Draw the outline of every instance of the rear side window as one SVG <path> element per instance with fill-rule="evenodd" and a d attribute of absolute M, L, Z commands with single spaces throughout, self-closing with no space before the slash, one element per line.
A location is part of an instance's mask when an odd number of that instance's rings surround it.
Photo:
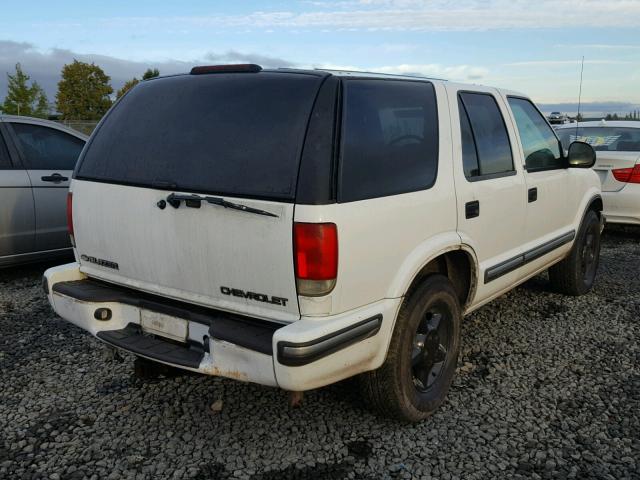
<path fill-rule="evenodd" d="M 304 137 L 313 103 L 322 80 L 321 76 L 288 73 L 263 72 L 196 75 L 182 75 L 143 82 L 130 91 L 110 112 L 89 146 L 77 173 L 77 178 L 140 186 L 248 197 L 293 200 Z"/>
<path fill-rule="evenodd" d="M 565 162 L 561 154 L 559 141 L 552 129 L 547 123 L 544 118 L 529 100 L 509 96 L 508 101 L 515 119 L 524 153 L 526 167 L 528 172 L 555 169 L 565 168 Z"/>
<path fill-rule="evenodd" d="M 616 127 L 603 126 L 601 127 L 588 127 L 572 126 L 574 127 L 562 128 L 557 131 L 563 146 L 565 150 L 568 149 L 570 144 L 575 141 L 580 141 L 588 143 L 597 151 L 638 152 L 640 152 L 640 128 Z"/>
<path fill-rule="evenodd" d="M 430 188 L 436 180 L 438 161 L 438 123 L 435 92 L 432 84 L 424 82 L 377 80 L 346 80 L 345 84 L 343 108 L 342 147 L 340 159 L 339 202 L 347 202 L 415 191 Z"/>
<path fill-rule="evenodd" d="M 11 125 L 18 139 L 19 145 L 22 152 L 25 168 L 36 170 L 73 170 L 84 145 L 85 141 L 66 133 L 52 128 L 36 125 L 21 123 L 12 123 Z"/>
<path fill-rule="evenodd" d="M 466 177 L 471 180 L 479 180 L 485 178 L 492 178 L 510 174 L 514 171 L 512 152 L 507 130 L 503 118 L 496 101 L 492 95 L 483 93 L 460 92 L 459 97 L 459 110 L 460 116 L 464 172 Z"/>
<path fill-rule="evenodd" d="M 8 151 L 4 140 L 0 133 L 0 169 L 9 169 L 13 167 L 10 160 Z"/>

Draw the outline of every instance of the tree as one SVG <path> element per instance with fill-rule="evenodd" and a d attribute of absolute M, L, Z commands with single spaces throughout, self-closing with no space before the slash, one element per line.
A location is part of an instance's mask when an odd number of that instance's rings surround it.
<path fill-rule="evenodd" d="M 14 76 L 7 73 L 8 79 L 8 88 L 6 97 L 0 109 L 3 113 L 8 114 L 30 116 L 46 118 L 49 112 L 48 100 L 44 91 L 34 80 L 29 87 L 30 76 L 22 71 L 20 63 L 17 63 L 15 67 L 16 70 Z"/>
<path fill-rule="evenodd" d="M 56 95 L 57 108 L 64 120 L 99 120 L 111 106 L 112 102 L 110 96 L 114 91 L 109 83 L 110 79 L 99 66 L 74 60 L 71 64 L 64 65 L 61 74 L 62 78 L 58 84 L 58 91 Z"/>
<path fill-rule="evenodd" d="M 140 82 L 135 76 L 134 78 L 126 82 L 123 87 L 118 90 L 116 98 L 118 99 L 126 93 L 132 88 Z M 148 68 L 144 73 L 142 77 L 142 81 L 157 77 L 160 75 L 159 70 L 156 68 L 152 69 Z"/>
<path fill-rule="evenodd" d="M 120 98 L 132 88 L 139 83 L 138 79 L 134 77 L 134 78 L 128 81 L 117 91 L 116 98 L 118 99 Z"/>
<path fill-rule="evenodd" d="M 159 70 L 156 68 L 152 69 L 147 69 L 143 75 L 141 79 L 146 80 L 157 77 L 160 75 Z"/>

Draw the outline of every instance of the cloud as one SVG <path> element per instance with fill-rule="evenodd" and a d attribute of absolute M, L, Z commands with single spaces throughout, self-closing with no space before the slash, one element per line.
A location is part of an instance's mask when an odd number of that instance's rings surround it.
<path fill-rule="evenodd" d="M 115 90 L 119 89 L 126 81 L 134 77 L 140 78 L 147 68 L 158 68 L 162 74 L 170 74 L 188 72 L 193 65 L 204 63 L 257 63 L 267 67 L 283 67 L 292 66 L 291 62 L 273 57 L 233 51 L 206 54 L 203 59 L 189 60 L 169 60 L 158 62 L 145 62 L 131 61 L 111 56 L 79 53 L 64 49 L 54 49 L 47 51 L 40 51 L 33 44 L 22 42 L 0 41 L 0 98 L 4 97 L 7 86 L 7 78 L 5 72 L 13 73 L 16 62 L 21 63 L 23 70 L 43 87 L 50 101 L 54 100 L 60 73 L 63 65 L 71 62 L 75 59 L 86 62 L 92 62 L 100 66 L 111 79 L 111 83 Z"/>
<path fill-rule="evenodd" d="M 489 71 L 485 68 L 477 66 L 461 65 L 419 64 L 405 64 L 380 66 L 376 66 L 364 68 L 353 65 L 322 63 L 324 64 L 304 65 L 300 68 L 316 68 L 329 70 L 348 71 L 365 71 L 377 73 L 434 78 L 439 78 L 456 81 L 473 81 L 481 79 L 488 75 Z"/>
<path fill-rule="evenodd" d="M 275 57 L 260 54 L 239 52 L 234 50 L 219 53 L 213 52 L 205 54 L 203 59 L 187 61 L 183 60 L 170 60 L 159 62 L 142 62 L 126 60 L 111 56 L 79 53 L 70 50 L 58 49 L 42 52 L 29 43 L 8 41 L 0 41 L 0 99 L 5 95 L 7 84 L 6 72 L 12 73 L 17 62 L 21 63 L 23 70 L 44 88 L 50 101 L 54 101 L 60 72 L 64 64 L 70 63 L 75 59 L 86 62 L 92 62 L 100 66 L 111 79 L 111 83 L 115 90 L 119 89 L 125 82 L 135 76 L 139 78 L 147 68 L 158 68 L 162 75 L 188 72 L 195 64 L 244 63 L 255 63 L 267 68 L 289 67 L 310 68 L 325 68 L 339 70 L 367 70 L 383 73 L 433 77 L 464 81 L 481 79 L 489 73 L 484 67 L 465 65 L 416 64 L 386 65 L 368 68 L 362 66 L 321 64 L 306 65 Z"/>
<path fill-rule="evenodd" d="M 510 63 L 504 64 L 504 66 L 519 67 L 533 67 L 548 66 L 581 65 L 581 59 L 576 59 L 574 60 L 549 60 L 527 61 Z M 584 63 L 594 65 L 610 65 L 629 64 L 634 63 L 629 61 L 609 60 L 585 60 Z"/>
<path fill-rule="evenodd" d="M 219 54 L 215 53 L 209 53 L 205 55 L 204 59 L 215 63 L 246 63 L 257 64 L 268 68 L 291 67 L 295 66 L 295 64 L 289 61 L 282 59 L 258 54 L 244 53 L 233 50 L 229 50 L 228 52 Z"/>
<path fill-rule="evenodd" d="M 486 76 L 488 72 L 487 68 L 466 65 L 448 66 L 437 64 L 403 64 L 392 66 L 383 66 L 372 69 L 377 72 L 384 73 L 407 75 L 416 75 L 420 76 L 444 78 L 451 80 L 456 80 L 460 81 L 469 80 L 479 80 Z"/>
<path fill-rule="evenodd" d="M 556 48 L 569 48 L 580 49 L 613 50 L 640 50 L 640 45 L 622 44 L 558 44 L 553 46 Z"/>
<path fill-rule="evenodd" d="M 604 116 L 608 113 L 626 114 L 636 110 L 640 110 L 640 104 L 636 104 L 631 102 L 598 101 L 594 102 L 582 102 L 581 107 L 581 113 L 586 117 L 595 117 Z M 578 104 L 575 102 L 565 102 L 563 103 L 541 103 L 537 106 L 545 113 L 549 113 L 553 111 L 558 111 L 574 115 L 577 113 Z"/>
<path fill-rule="evenodd" d="M 536 0 L 534 7 L 529 0 L 354 0 L 350 1 L 315 1 L 303 3 L 302 11 L 254 11 L 247 14 L 184 16 L 170 19 L 161 17 L 124 17 L 105 20 L 105 26 L 146 26 L 170 24 L 174 27 L 207 28 L 273 28 L 288 29 L 295 28 L 375 31 L 379 30 L 416 31 L 522 29 L 558 28 L 578 27 L 583 29 L 604 27 L 627 28 L 636 28 L 640 21 L 640 2 L 628 0 Z"/>

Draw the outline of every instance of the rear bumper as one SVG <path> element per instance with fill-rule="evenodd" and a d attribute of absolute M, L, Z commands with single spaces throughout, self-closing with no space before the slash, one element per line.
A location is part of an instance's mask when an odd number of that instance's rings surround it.
<path fill-rule="evenodd" d="M 107 344 L 165 364 L 205 374 L 221 376 L 297 391 L 301 391 L 327 385 L 362 372 L 378 368 L 384 361 L 394 320 L 401 299 L 388 299 L 339 315 L 327 317 L 304 317 L 290 324 L 278 324 L 181 303 L 88 279 L 80 272 L 76 262 L 47 270 L 44 275 L 43 284 L 52 307 L 61 317 L 87 331 Z M 142 312 L 154 312 L 161 315 L 165 322 L 187 323 L 187 342 L 174 342 L 162 336 L 143 335 L 141 321 Z M 102 320 L 98 309 L 108 309 L 108 319 Z"/>
<path fill-rule="evenodd" d="M 640 225 L 640 184 L 627 184 L 620 191 L 614 192 L 602 192 L 604 210 L 603 213 L 606 217 L 607 223 L 619 223 Z"/>

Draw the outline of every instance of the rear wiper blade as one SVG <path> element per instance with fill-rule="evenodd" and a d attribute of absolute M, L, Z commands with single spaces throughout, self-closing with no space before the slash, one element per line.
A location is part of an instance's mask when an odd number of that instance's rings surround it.
<path fill-rule="evenodd" d="M 191 194 L 180 194 L 172 193 L 165 199 L 173 208 L 179 208 L 181 202 L 184 201 L 186 205 L 195 208 L 200 208 L 201 202 L 206 202 L 210 204 L 245 212 L 278 218 L 278 215 L 272 213 L 267 211 L 232 202 L 226 200 L 220 197 L 202 196 Z"/>

